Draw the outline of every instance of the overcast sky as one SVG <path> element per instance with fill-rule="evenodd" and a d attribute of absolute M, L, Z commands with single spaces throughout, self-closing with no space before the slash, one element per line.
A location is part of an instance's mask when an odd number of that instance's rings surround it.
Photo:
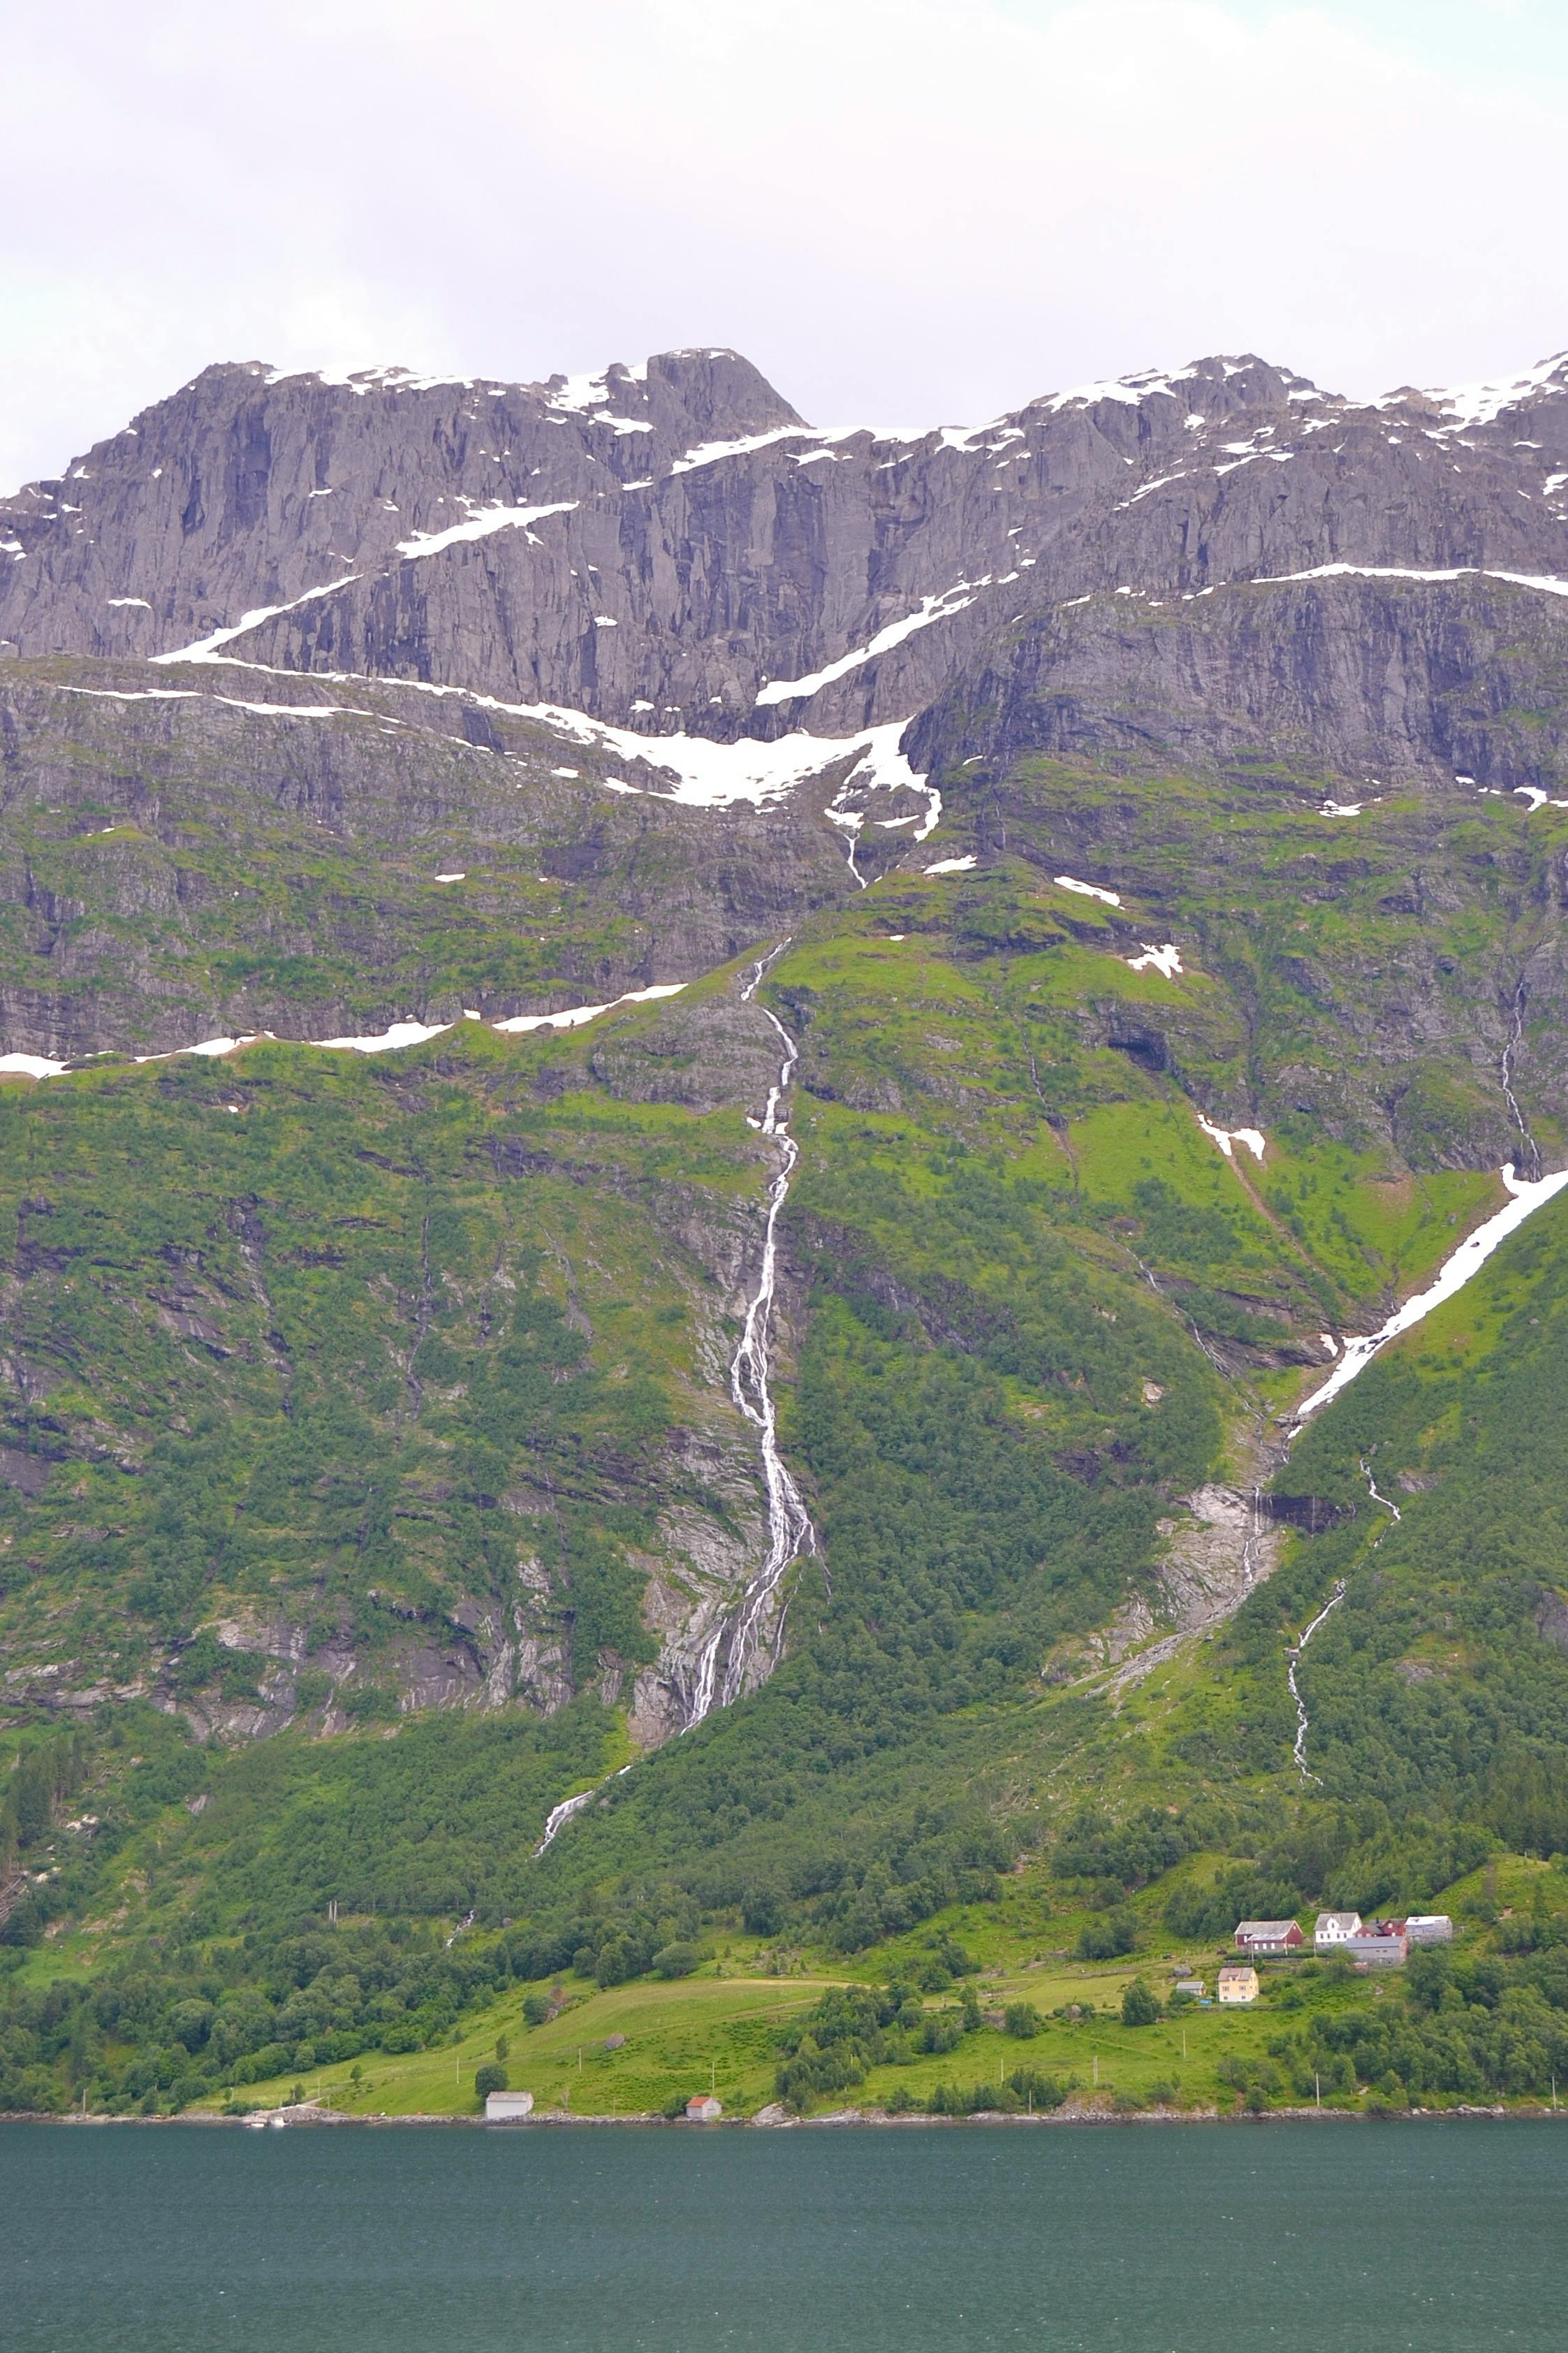
<path fill-rule="evenodd" d="M 390 363 L 529 379 L 691 343 L 730 343 L 748 353 L 813 422 L 974 422 L 1049 389 L 1211 352 L 1257 351 L 1352 393 L 1506 375 L 1568 343 L 1568 0 L 264 0 L 230 11 L 190 0 L 7 0 L 0 186 L 0 488 L 49 471 L 212 360 L 259 358 L 295 367 Z"/>

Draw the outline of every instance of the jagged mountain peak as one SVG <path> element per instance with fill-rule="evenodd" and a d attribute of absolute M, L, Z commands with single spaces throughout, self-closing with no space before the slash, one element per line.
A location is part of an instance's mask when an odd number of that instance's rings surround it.
<path fill-rule="evenodd" d="M 1559 351 L 1511 378 L 1470 383 L 1447 387 L 1404 387 L 1383 397 L 1376 406 L 1424 405 L 1440 413 L 1454 427 L 1486 427 L 1538 402 L 1558 398 L 1568 392 L 1568 351 Z"/>

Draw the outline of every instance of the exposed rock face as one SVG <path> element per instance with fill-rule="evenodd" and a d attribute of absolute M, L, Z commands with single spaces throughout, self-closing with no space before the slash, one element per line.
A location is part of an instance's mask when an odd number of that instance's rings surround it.
<path fill-rule="evenodd" d="M 67 470 L 1 509 L 0 637 L 22 653 L 159 654 L 229 631 L 228 652 L 249 661 L 463 684 L 516 702 L 556 702 L 656 734 L 679 727 L 720 737 L 805 724 L 824 734 L 910 717 L 1020 617 L 1117 590 L 1174 598 L 1329 565 L 1489 568 L 1568 577 L 1568 364 L 1468 407 L 1410 390 L 1356 406 L 1258 359 L 1207 359 L 1180 372 L 1044 398 L 985 427 L 897 438 L 811 433 L 750 365 L 727 352 L 663 353 L 640 370 L 536 387 L 425 381 L 394 371 L 335 385 L 248 365 L 214 367 Z"/>
<path fill-rule="evenodd" d="M 910 732 L 909 749 L 917 765 L 951 772 L 976 756 L 996 770 L 1025 755 L 1042 753 L 1123 768 L 1242 768 L 1266 763 L 1271 778 L 1349 779 L 1354 799 L 1407 784 L 1450 783 L 1457 774 L 1496 790 L 1562 789 L 1568 769 L 1568 722 L 1562 701 L 1568 596 L 1484 574 L 1438 580 L 1340 575 L 1278 585 L 1226 585 L 1199 598 L 1119 594 L 1029 618 L 989 648 Z"/>

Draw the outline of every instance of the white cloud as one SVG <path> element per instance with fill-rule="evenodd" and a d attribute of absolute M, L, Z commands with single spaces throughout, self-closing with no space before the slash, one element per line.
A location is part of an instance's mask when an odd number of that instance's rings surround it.
<path fill-rule="evenodd" d="M 1501 88 L 1437 44 L 1433 62 L 1358 30 L 1344 10 L 1199 0 L 603 0 L 575 10 L 541 0 L 281 0 L 236 16 L 171 0 L 148 12 L 91 0 L 64 10 L 25 0 L 12 22 L 0 201 L 27 238 L 0 272 L 9 354 L 0 395 L 0 481 L 49 469 L 214 357 L 344 365 L 387 360 L 530 377 L 698 340 L 736 344 L 815 419 L 970 420 L 1068 382 L 1218 349 L 1256 348 L 1350 390 L 1507 373 L 1568 341 L 1556 255 L 1562 85 Z M 1510 18 L 1489 16 L 1489 37 L 1506 46 Z"/>

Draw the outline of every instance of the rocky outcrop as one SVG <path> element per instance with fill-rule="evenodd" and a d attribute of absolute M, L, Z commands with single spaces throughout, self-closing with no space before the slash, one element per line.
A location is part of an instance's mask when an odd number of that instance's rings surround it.
<path fill-rule="evenodd" d="M 610 1033 L 591 1050 L 593 1073 L 610 1093 L 629 1102 L 678 1103 L 701 1113 L 733 1102 L 763 1109 L 777 1077 L 779 1055 L 776 1033 L 756 1004 L 723 999 L 690 1005 L 675 1004 L 654 1018 Z"/>
<path fill-rule="evenodd" d="M 1342 799 L 1358 801 L 1406 785 L 1449 786 L 1458 774 L 1478 788 L 1554 794 L 1568 789 L 1568 723 L 1562 694 L 1568 666 L 1568 595 L 1477 574 L 1441 581 L 1340 575 L 1277 585 L 1228 585 L 1201 597 L 1115 594 L 1028 619 L 992 646 L 910 732 L 910 757 L 942 781 L 978 763 L 1000 774 L 1022 757 L 1045 754 L 1124 772 L 1251 772 L 1260 785 L 1318 786 L 1343 779 Z"/>

